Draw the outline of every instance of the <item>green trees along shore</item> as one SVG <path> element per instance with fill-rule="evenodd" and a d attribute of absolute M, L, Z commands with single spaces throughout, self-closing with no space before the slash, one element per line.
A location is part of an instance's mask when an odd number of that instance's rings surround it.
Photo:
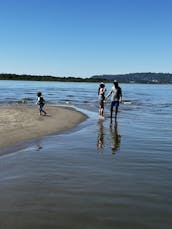
<path fill-rule="evenodd" d="M 18 80 L 39 81 L 48 81 L 69 82 L 98 82 L 102 81 L 107 82 L 113 82 L 111 81 L 116 80 L 122 83 L 142 83 L 163 84 L 172 84 L 172 74 L 170 73 L 153 73 L 150 72 L 146 73 L 131 73 L 127 74 L 109 75 L 104 74 L 102 75 L 95 75 L 87 78 L 75 77 L 64 77 L 45 75 L 32 75 L 24 74 L 20 75 L 16 74 L 0 73 L 0 80 Z"/>

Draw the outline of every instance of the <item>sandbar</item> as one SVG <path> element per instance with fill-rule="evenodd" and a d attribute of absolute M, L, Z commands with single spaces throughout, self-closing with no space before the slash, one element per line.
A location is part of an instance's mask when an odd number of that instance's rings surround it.
<path fill-rule="evenodd" d="M 61 132 L 75 127 L 84 120 L 88 117 L 84 114 L 72 108 L 64 107 L 60 107 L 46 106 L 45 109 L 48 115 L 46 116 L 40 116 L 37 106 L 13 105 L 8 106 L 0 106 L 0 149 L 7 146 L 11 146 L 23 141 L 28 140 L 34 139 L 40 137 Z"/>

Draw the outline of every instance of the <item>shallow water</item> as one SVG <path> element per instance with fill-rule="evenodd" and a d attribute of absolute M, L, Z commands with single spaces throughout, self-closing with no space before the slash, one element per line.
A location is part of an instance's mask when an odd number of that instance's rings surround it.
<path fill-rule="evenodd" d="M 23 150 L 0 156 L 0 201 L 1 205 L 0 214 L 0 228 L 11 228 L 15 229 L 26 228 L 97 228 L 101 229 L 116 228 L 121 229 L 146 228 L 171 228 L 172 202 L 172 196 L 171 192 L 172 184 L 171 176 L 172 166 L 171 140 L 172 134 L 171 114 L 172 108 L 171 100 L 172 94 L 172 85 L 122 85 L 124 95 L 124 99 L 133 101 L 131 105 L 121 105 L 118 120 L 111 123 L 109 117 L 102 121 L 98 121 L 97 116 L 96 90 L 98 84 L 77 84 L 78 95 L 79 99 L 73 99 L 71 104 L 81 109 L 91 117 L 74 130 L 57 135 L 49 136 L 30 142 Z M 59 104 L 66 101 L 68 90 L 63 88 L 65 96 L 61 91 L 61 98 Z M 88 103 L 82 103 L 83 87 L 90 88 L 83 99 Z M 49 92 L 49 84 L 44 84 L 46 97 Z M 104 115 L 109 116 L 108 103 Z M 95 97 L 95 102 L 91 103 L 89 96 Z M 38 83 L 33 83 L 36 93 Z M 20 90 L 26 91 L 25 86 L 20 86 Z M 16 95 L 11 95 L 14 101 Z M 76 91 L 73 83 L 72 90 Z M 23 92 L 20 99 L 24 98 Z M 107 87 L 111 87 L 110 83 Z M 64 85 L 62 88 L 68 87 Z"/>

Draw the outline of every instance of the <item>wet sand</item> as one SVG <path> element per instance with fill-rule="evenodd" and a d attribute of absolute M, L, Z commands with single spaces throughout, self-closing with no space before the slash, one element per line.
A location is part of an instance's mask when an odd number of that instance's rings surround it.
<path fill-rule="evenodd" d="M 46 116 L 40 116 L 37 106 L 26 106 L 20 105 L 22 106 L 1 106 L 0 109 L 0 149 L 7 146 L 11 146 L 22 141 L 26 140 L 30 140 L 39 137 L 45 136 L 50 134 L 57 133 L 67 130 L 74 127 L 81 122 L 85 120 L 87 116 L 76 110 L 71 108 L 63 107 L 44 107 L 48 115 Z"/>

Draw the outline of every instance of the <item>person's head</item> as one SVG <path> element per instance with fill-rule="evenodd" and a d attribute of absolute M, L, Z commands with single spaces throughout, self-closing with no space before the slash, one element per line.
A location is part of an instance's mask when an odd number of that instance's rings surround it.
<path fill-rule="evenodd" d="M 100 88 L 104 88 L 105 86 L 105 85 L 102 81 L 100 84 Z"/>
<path fill-rule="evenodd" d="M 41 91 L 37 92 L 37 96 L 39 97 L 43 94 L 40 92 Z"/>
<path fill-rule="evenodd" d="M 115 88 L 118 88 L 118 81 L 114 80 L 113 85 L 114 83 Z"/>

